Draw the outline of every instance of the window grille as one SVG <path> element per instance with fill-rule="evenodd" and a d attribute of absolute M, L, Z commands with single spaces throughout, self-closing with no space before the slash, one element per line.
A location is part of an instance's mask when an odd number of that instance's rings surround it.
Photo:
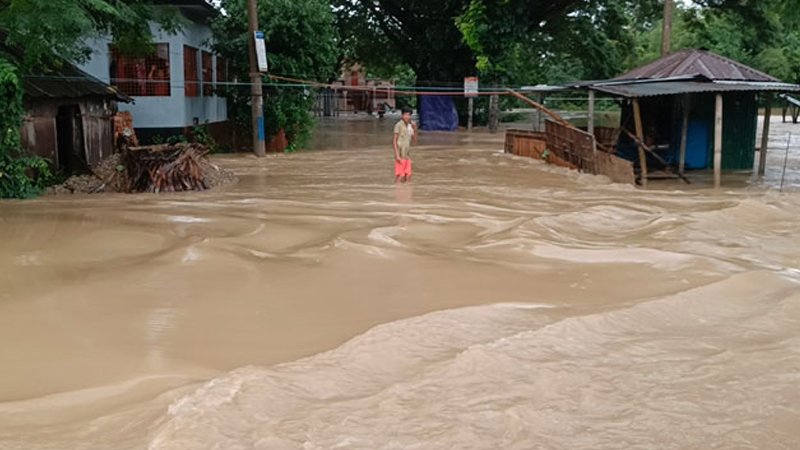
<path fill-rule="evenodd" d="M 144 96 L 170 96 L 171 84 L 169 57 L 169 43 L 157 43 L 152 54 L 141 56 L 124 55 L 113 46 L 109 46 L 111 57 L 111 65 L 110 70 L 111 84 L 125 94 L 133 97 Z"/>

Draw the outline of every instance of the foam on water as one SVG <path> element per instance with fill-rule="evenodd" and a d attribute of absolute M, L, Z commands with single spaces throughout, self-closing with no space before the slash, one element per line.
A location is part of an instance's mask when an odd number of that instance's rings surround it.
<path fill-rule="evenodd" d="M 714 448 L 795 449 L 800 441 L 796 429 L 800 413 L 800 285 L 796 280 L 765 272 L 750 272 L 704 287 L 618 309 L 578 316 L 548 304 L 507 303 L 438 312 L 378 326 L 331 351 L 274 367 L 245 367 L 206 382 L 189 392 L 185 389 L 78 428 L 86 440 L 73 448 L 102 449 L 110 428 L 120 428 L 115 448 L 182 449 L 441 449 L 462 448 L 485 449 L 657 449 Z M 4 448 L 25 448 L 25 441 L 8 442 Z"/>
<path fill-rule="evenodd" d="M 673 297 L 643 303 L 630 308 L 559 320 L 556 310 L 501 305 L 446 311 L 380 326 L 328 353 L 271 368 L 244 368 L 210 382 L 172 404 L 148 445 L 152 450 L 207 448 L 210 441 L 219 448 L 298 449 L 360 448 L 367 449 L 434 448 L 621 448 L 738 448 L 791 449 L 798 444 L 795 426 L 800 416 L 800 287 L 795 281 L 764 273 L 750 273 Z"/>

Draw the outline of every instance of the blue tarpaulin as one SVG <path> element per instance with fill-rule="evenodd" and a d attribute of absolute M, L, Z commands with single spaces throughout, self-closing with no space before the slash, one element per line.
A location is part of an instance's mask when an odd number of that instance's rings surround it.
<path fill-rule="evenodd" d="M 420 129 L 428 131 L 456 131 L 458 127 L 459 121 L 458 114 L 452 97 L 442 96 L 420 96 Z"/>

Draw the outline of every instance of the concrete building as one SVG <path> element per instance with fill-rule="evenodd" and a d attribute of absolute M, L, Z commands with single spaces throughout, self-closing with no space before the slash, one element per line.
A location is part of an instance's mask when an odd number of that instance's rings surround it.
<path fill-rule="evenodd" d="M 132 56 L 119 53 L 111 44 L 111 38 L 98 39 L 88 43 L 93 52 L 90 60 L 81 66 L 83 70 L 102 81 L 111 84 L 124 94 L 133 98 L 134 103 L 120 105 L 120 111 L 130 111 L 134 119 L 134 127 L 141 142 L 148 143 L 155 135 L 166 136 L 188 133 L 194 125 L 208 125 L 212 134 L 224 135 L 228 124 L 227 103 L 217 88 L 217 83 L 227 81 L 227 69 L 225 61 L 213 54 L 210 45 L 214 39 L 208 22 L 220 12 L 204 0 L 166 0 L 161 2 L 164 6 L 177 8 L 190 24 L 176 35 L 168 34 L 155 24 L 151 25 L 155 49 L 152 54 L 144 56 Z"/>

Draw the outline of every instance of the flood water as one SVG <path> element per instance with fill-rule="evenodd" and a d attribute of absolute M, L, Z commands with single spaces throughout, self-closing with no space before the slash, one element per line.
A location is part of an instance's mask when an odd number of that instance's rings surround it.
<path fill-rule="evenodd" d="M 0 449 L 681 449 L 798 449 L 800 438 L 800 148 L 792 150 L 785 193 L 776 192 L 784 161 L 772 152 L 766 186 L 745 175 L 731 175 L 721 191 L 663 181 L 646 191 L 503 154 L 501 135 L 423 133 L 414 154 L 415 177 L 411 185 L 393 186 L 390 121 L 344 118 L 323 122 L 313 148 L 328 150 L 256 159 L 246 155 L 218 157 L 215 162 L 236 172 L 241 182 L 215 191 L 190 194 L 43 198 L 25 202 L 0 202 Z"/>

